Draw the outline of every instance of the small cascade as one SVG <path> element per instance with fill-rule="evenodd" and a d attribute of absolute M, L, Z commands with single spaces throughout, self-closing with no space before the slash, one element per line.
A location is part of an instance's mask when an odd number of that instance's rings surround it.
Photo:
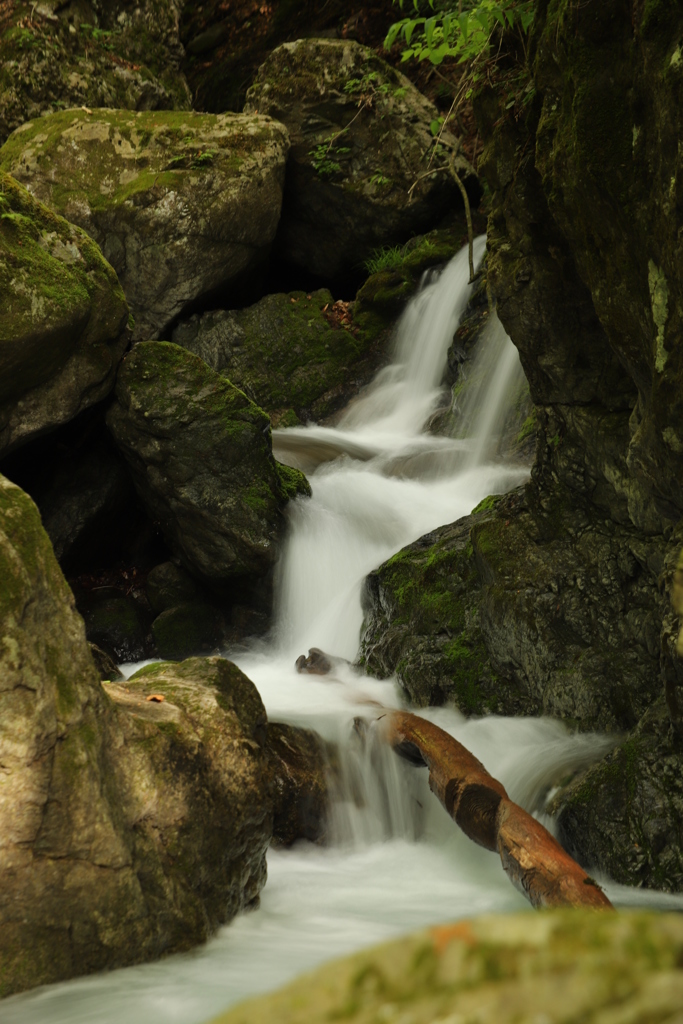
<path fill-rule="evenodd" d="M 337 750 L 329 769 L 332 800 L 327 848 L 298 844 L 289 851 L 270 850 L 260 910 L 237 919 L 205 947 L 188 955 L 58 985 L 3 1001 L 3 1024 L 203 1024 L 234 1002 L 283 983 L 323 961 L 429 924 L 481 913 L 529 909 L 501 871 L 499 857 L 480 848 L 459 832 L 429 791 L 425 771 L 408 765 L 375 740 L 371 722 L 383 707 L 401 705 L 395 682 L 370 679 L 353 670 L 362 618 L 360 595 L 363 577 L 385 559 L 426 532 L 469 513 L 487 494 L 504 492 L 525 480 L 529 469 L 498 457 L 499 438 L 524 382 L 517 353 L 494 315 L 481 341 L 456 409 L 459 425 L 455 437 L 433 436 L 424 427 L 443 397 L 441 383 L 448 346 L 470 295 L 465 249 L 408 305 L 398 327 L 395 360 L 349 408 L 336 428 L 312 426 L 274 432 L 275 456 L 308 472 L 313 496 L 291 504 L 289 536 L 277 571 L 277 622 L 271 642 L 232 656 L 258 687 L 270 718 L 316 729 Z M 420 712 L 459 739 L 528 811 L 541 812 L 549 789 L 602 755 L 614 740 L 598 736 L 570 734 L 560 723 L 545 719 L 465 718 L 452 708 L 428 708 Z M 296 675 L 294 659 L 313 645 L 347 660 L 326 677 Z M 616 904 L 634 903 L 640 894 L 609 884 L 607 893 Z M 651 905 L 682 907 L 683 900 L 650 893 L 640 897 Z M 475 260 L 483 258 L 484 238 L 475 241 Z"/>

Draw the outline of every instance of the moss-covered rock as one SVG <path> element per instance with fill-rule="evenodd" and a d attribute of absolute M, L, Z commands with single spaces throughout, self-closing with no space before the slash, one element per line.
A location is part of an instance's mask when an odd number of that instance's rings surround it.
<path fill-rule="evenodd" d="M 124 684 L 101 685 L 71 593 L 61 573 L 34 503 L 18 488 L 0 476 L 0 759 L 3 766 L 3 796 L 0 812 L 0 996 L 75 975 L 133 963 L 194 945 L 256 898 L 265 878 L 265 851 L 271 835 L 273 810 L 265 712 L 254 685 L 232 664 L 216 657 L 149 667 Z"/>
<path fill-rule="evenodd" d="M 189 108 L 191 96 L 179 66 L 184 52 L 178 37 L 178 3 L 174 0 L 143 0 L 132 7 L 123 0 L 105 3 L 50 0 L 37 4 L 18 1 L 4 7 L 0 27 L 0 142 L 25 121 L 50 112 L 85 106 L 140 110 Z"/>
<path fill-rule="evenodd" d="M 366 671 L 383 679 L 394 674 L 413 704 L 419 707 L 450 702 L 466 714 L 514 713 L 536 711 L 538 707 L 512 677 L 501 676 L 493 669 L 479 620 L 482 588 L 469 535 L 474 524 L 492 516 L 493 501 L 489 508 L 432 532 L 400 551 L 366 578 L 363 594 L 364 624 L 358 661 Z"/>
<path fill-rule="evenodd" d="M 359 267 L 376 247 L 395 244 L 436 225 L 450 207 L 461 204 L 458 191 L 446 169 L 446 157 L 435 154 L 433 175 L 416 180 L 425 171 L 434 140 L 429 125 L 439 116 L 434 106 L 404 77 L 369 49 L 350 41 L 320 39 L 281 44 L 265 61 L 247 95 L 245 110 L 273 116 L 287 125 L 292 141 L 278 246 L 283 258 L 318 275 L 332 278 Z M 474 172 L 459 151 L 459 143 L 448 133 L 442 139 L 444 151 L 456 153 L 456 165 L 464 177 Z M 417 180 L 409 202 L 407 193 Z"/>
<path fill-rule="evenodd" d="M 34 195 L 94 237 L 117 272 L 135 318 L 134 340 L 162 337 L 171 322 L 196 300 L 222 289 L 253 271 L 266 257 L 279 221 L 286 158 L 289 145 L 286 129 L 266 117 L 231 114 L 218 116 L 184 112 L 75 111 L 53 114 L 23 125 L 0 149 L 0 169 L 13 173 Z"/>
<path fill-rule="evenodd" d="M 357 374 L 361 360 L 376 366 L 378 338 L 386 339 L 381 329 L 364 331 L 350 319 L 343 327 L 333 315 L 334 300 L 330 292 L 323 289 L 312 293 L 298 292 L 268 295 L 255 305 L 242 310 L 209 312 L 180 323 L 171 336 L 174 342 L 193 352 L 243 390 L 279 424 L 288 409 L 295 415 L 290 425 L 327 415 L 342 404 L 349 385 Z"/>
<path fill-rule="evenodd" d="M 79 610 L 84 618 L 88 640 L 102 648 L 117 662 L 131 662 L 140 660 L 150 653 L 147 637 L 151 618 L 136 600 L 108 588 L 92 594 L 86 599 L 80 598 L 78 602 Z"/>
<path fill-rule="evenodd" d="M 94 242 L 84 233 L 37 201 L 7 173 L 0 175 L 0 455 L 65 422 L 108 394 L 113 386 L 117 364 L 126 345 L 127 304 L 115 274 Z"/>
<path fill-rule="evenodd" d="M 532 491 L 485 499 L 472 516 L 440 529 L 404 549 L 368 577 L 365 591 L 366 617 L 360 659 L 368 671 L 385 677 L 394 673 L 416 704 L 453 702 L 465 713 L 545 713 L 567 720 L 585 729 L 632 729 L 660 691 L 659 667 L 661 622 L 667 606 L 657 589 L 665 553 L 658 543 L 644 543 L 634 528 L 619 528 L 565 492 L 541 509 Z"/>
<path fill-rule="evenodd" d="M 443 924 L 324 966 L 275 993 L 251 999 L 215 1019 L 214 1024 L 317 1024 L 341 1018 L 353 1024 L 373 1024 L 377 1021 L 429 1024 L 435 1021 L 471 1021 L 480 1024 L 514 1024 L 522 1020 L 549 1020 L 562 1024 L 580 1020 L 590 1024 L 608 1021 L 648 1024 L 655 1016 L 662 1020 L 676 1019 L 683 996 L 683 922 L 680 916 L 639 913 L 599 914 L 587 911 L 554 911 L 533 915 L 524 913 Z"/>
<path fill-rule="evenodd" d="M 294 492 L 311 493 L 304 475 L 277 464 L 272 455 L 269 417 L 226 379 L 208 367 L 199 357 L 169 342 L 150 342 L 137 344 L 122 364 L 116 387 L 117 402 L 109 411 L 106 422 L 131 469 L 136 488 L 152 519 L 157 522 L 185 569 L 205 582 L 223 588 L 238 577 L 264 575 L 274 564 L 284 523 L 283 508 Z"/>
<path fill-rule="evenodd" d="M 152 610 L 157 614 L 183 603 L 199 600 L 201 596 L 199 588 L 196 583 L 182 567 L 169 560 L 156 566 L 148 574 L 145 587 L 147 599 Z"/>

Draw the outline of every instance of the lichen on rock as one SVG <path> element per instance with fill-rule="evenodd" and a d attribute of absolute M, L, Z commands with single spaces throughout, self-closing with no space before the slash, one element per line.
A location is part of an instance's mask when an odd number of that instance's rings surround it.
<path fill-rule="evenodd" d="M 147 340 L 164 336 L 171 323 L 196 301 L 242 280 L 262 264 L 269 252 L 279 220 L 289 139 L 283 126 L 265 117 L 234 114 L 210 115 L 191 112 L 134 112 L 115 110 L 77 110 L 49 115 L 22 125 L 0 149 L 0 168 L 15 175 L 37 198 L 91 234 L 117 272 L 134 316 L 133 340 Z"/>
<path fill-rule="evenodd" d="M 428 165 L 434 142 L 429 126 L 438 116 L 436 108 L 404 77 L 369 49 L 348 40 L 302 39 L 278 46 L 265 61 L 247 95 L 246 111 L 267 114 L 285 123 L 292 140 L 281 223 L 278 235 L 278 250 L 284 259 L 327 279 L 355 270 L 377 247 L 405 241 L 410 236 L 434 227 L 451 206 L 457 206 L 459 193 L 447 170 L 446 149 L 462 175 L 475 179 L 455 137 L 444 132 L 441 153 L 434 153 L 432 174 Z"/>
<path fill-rule="evenodd" d="M 178 34 L 178 0 L 141 0 L 132 7 L 123 0 L 105 3 L 52 0 L 34 3 L 13 0 L 0 11 L 0 144 L 15 129 L 26 121 L 48 113 L 75 107 L 106 107 L 132 110 L 189 109 L 191 97 L 180 67 L 183 51 Z"/>
<path fill-rule="evenodd" d="M 128 308 L 116 275 L 89 236 L 36 200 L 12 177 L 4 173 L 0 177 L 0 456 L 75 417 L 79 412 L 106 396 L 113 387 L 117 365 L 127 344 Z"/>

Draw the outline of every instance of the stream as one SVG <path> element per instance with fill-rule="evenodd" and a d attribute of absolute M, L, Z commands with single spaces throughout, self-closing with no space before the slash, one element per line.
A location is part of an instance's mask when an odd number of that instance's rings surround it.
<path fill-rule="evenodd" d="M 394 682 L 360 676 L 341 663 L 328 678 L 296 674 L 293 662 L 312 645 L 351 661 L 356 657 L 362 620 L 360 597 L 364 576 L 407 543 L 468 513 L 488 494 L 505 492 L 526 480 L 530 468 L 494 456 L 502 425 L 524 382 L 517 352 L 493 314 L 470 367 L 471 382 L 457 411 L 460 438 L 435 437 L 423 429 L 442 399 L 441 383 L 448 349 L 470 293 L 466 248 L 438 275 L 427 279 L 398 324 L 394 362 L 347 408 L 335 427 L 309 426 L 274 432 L 274 452 L 281 461 L 305 470 L 314 496 L 291 504 L 288 537 L 277 572 L 275 628 L 269 640 L 229 654 L 258 687 L 270 718 L 312 728 L 340 746 L 340 771 L 331 811 L 329 846 L 299 843 L 289 850 L 269 850 L 267 882 L 259 909 L 238 918 L 202 948 L 157 962 L 49 986 L 2 1001 L 2 1024 L 203 1024 L 236 1001 L 278 986 L 322 962 L 429 924 L 484 913 L 532 910 L 504 875 L 498 857 L 474 845 L 457 828 L 429 792 L 425 772 L 410 767 L 385 748 L 360 744 L 352 726 L 355 715 L 367 715 L 372 702 L 399 707 L 402 699 Z M 493 717 L 469 721 L 453 709 L 433 708 L 420 712 L 461 740 L 506 787 L 511 798 L 541 817 L 548 793 L 564 776 L 602 756 L 615 741 L 601 735 L 573 734 L 555 720 Z M 601 880 L 615 905 L 683 909 L 683 897 L 623 887 Z M 482 260 L 486 240 L 475 242 L 475 260 Z"/>

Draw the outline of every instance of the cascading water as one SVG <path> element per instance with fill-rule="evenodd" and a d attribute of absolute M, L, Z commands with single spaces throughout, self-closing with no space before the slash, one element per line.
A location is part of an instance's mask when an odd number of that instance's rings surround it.
<path fill-rule="evenodd" d="M 53 986 L 3 1001 L 3 1024 L 200 1024 L 245 996 L 274 987 L 322 961 L 427 924 L 484 912 L 529 908 L 504 875 L 497 857 L 473 845 L 453 824 L 428 791 L 424 772 L 409 767 L 385 748 L 359 743 L 351 724 L 356 715 L 372 715 L 372 702 L 395 706 L 400 702 L 394 684 L 361 677 L 343 665 L 330 677 L 299 676 L 294 670 L 294 658 L 313 644 L 342 657 L 355 657 L 361 623 L 360 590 L 364 576 L 392 553 L 431 529 L 469 513 L 484 496 L 514 487 L 528 475 L 524 467 L 490 459 L 508 407 L 523 380 L 516 350 L 493 315 L 471 368 L 467 397 L 458 410 L 462 428 L 457 439 L 434 436 L 422 430 L 438 403 L 447 350 L 469 295 L 467 255 L 465 250 L 410 303 L 399 325 L 395 360 L 348 409 L 336 428 L 310 426 L 275 433 L 275 455 L 309 473 L 314 496 L 292 506 L 289 538 L 277 573 L 277 627 L 272 640 L 234 658 L 257 685 L 271 717 L 312 727 L 339 744 L 340 760 L 330 824 L 331 844 L 324 849 L 301 844 L 288 851 L 269 851 L 269 879 L 258 912 L 240 917 L 203 948 L 188 955 Z M 605 737 L 569 734 L 561 724 L 550 720 L 490 718 L 466 721 L 452 709 L 428 709 L 424 713 L 463 742 L 528 810 L 540 811 L 546 791 L 571 770 L 591 762 L 612 744 Z M 683 899 L 609 885 L 609 896 L 617 903 L 683 907 Z M 475 256 L 481 260 L 485 240 L 476 240 Z"/>

